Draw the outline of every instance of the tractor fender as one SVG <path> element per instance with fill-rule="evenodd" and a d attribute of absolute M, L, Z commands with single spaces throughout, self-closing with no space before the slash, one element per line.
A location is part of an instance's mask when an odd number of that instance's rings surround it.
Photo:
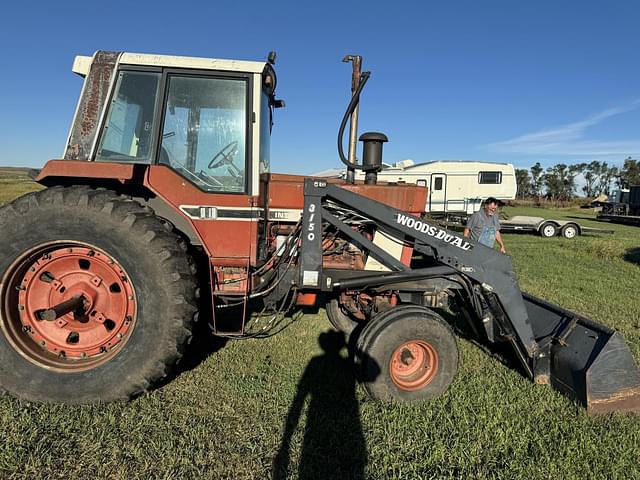
<path fill-rule="evenodd" d="M 201 246 L 202 242 L 191 222 L 184 216 L 165 201 L 144 185 L 144 175 L 148 165 L 140 164 L 128 164 L 70 160 L 49 160 L 41 170 L 29 172 L 33 179 L 45 187 L 83 185 L 96 189 L 101 188 L 111 190 L 119 194 L 125 195 L 152 209 L 157 216 L 167 221 L 193 245 Z"/>

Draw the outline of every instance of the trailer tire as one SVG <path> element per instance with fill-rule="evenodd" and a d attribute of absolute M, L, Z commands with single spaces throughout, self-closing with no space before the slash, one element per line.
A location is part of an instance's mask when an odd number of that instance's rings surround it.
<path fill-rule="evenodd" d="M 550 238 L 556 236 L 558 232 L 558 228 L 557 225 L 551 222 L 546 222 L 541 226 L 539 231 L 541 236 L 545 238 Z"/>
<path fill-rule="evenodd" d="M 579 235 L 579 229 L 577 225 L 573 224 L 567 224 L 562 227 L 561 231 L 561 235 L 565 238 L 570 239 L 572 239 Z"/>
<path fill-rule="evenodd" d="M 455 336 L 451 328 L 442 317 L 427 308 L 418 306 L 400 306 L 382 313 L 364 327 L 356 344 L 354 359 L 358 378 L 368 395 L 378 400 L 390 402 L 397 401 L 420 401 L 433 399 L 445 393 L 456 375 L 458 367 L 458 351 Z"/>
<path fill-rule="evenodd" d="M 112 191 L 73 186 L 68 188 L 54 187 L 24 196 L 0 208 L 0 282 L 0 388 L 26 400 L 78 404 L 128 399 L 145 391 L 156 381 L 165 377 L 181 357 L 184 348 L 191 338 L 192 323 L 197 311 L 196 302 L 197 286 L 193 264 L 181 237 L 167 230 L 165 224 L 148 208 Z M 53 321 L 43 320 L 39 308 L 51 308 L 73 291 L 83 298 L 83 308 L 58 317 Z"/>
<path fill-rule="evenodd" d="M 347 313 L 343 311 L 337 298 L 334 298 L 326 302 L 325 309 L 328 318 L 332 326 L 337 330 L 344 333 L 349 336 L 358 325 L 360 323 L 357 321 Z"/>

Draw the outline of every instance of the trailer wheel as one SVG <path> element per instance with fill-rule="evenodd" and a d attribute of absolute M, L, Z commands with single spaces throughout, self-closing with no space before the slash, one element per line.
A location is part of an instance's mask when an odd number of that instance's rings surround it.
<path fill-rule="evenodd" d="M 85 403 L 127 399 L 148 389 L 154 381 L 166 376 L 171 366 L 179 360 L 184 346 L 190 338 L 192 321 L 195 314 L 196 281 L 185 243 L 146 207 L 113 192 L 82 187 L 54 188 L 26 195 L 0 209 L 0 387 L 14 395 L 28 400 L 70 403 Z"/>
<path fill-rule="evenodd" d="M 550 238 L 556 236 L 558 232 L 558 228 L 554 223 L 548 222 L 542 225 L 539 231 L 541 236 L 546 238 Z"/>
<path fill-rule="evenodd" d="M 344 333 L 349 336 L 359 323 L 347 313 L 343 311 L 337 298 L 333 298 L 326 303 L 325 310 L 328 318 L 331 324 L 335 329 Z"/>
<path fill-rule="evenodd" d="M 433 399 L 443 394 L 448 388 L 456 374 L 458 366 L 458 352 L 456 340 L 451 328 L 441 317 L 425 307 L 413 306 L 402 306 L 382 313 L 365 326 L 358 340 L 354 356 L 358 377 L 366 392 L 373 398 L 384 401 L 417 401 Z"/>
<path fill-rule="evenodd" d="M 578 227 L 574 224 L 565 224 L 561 230 L 561 234 L 564 238 L 571 239 L 577 236 L 579 233 Z"/>

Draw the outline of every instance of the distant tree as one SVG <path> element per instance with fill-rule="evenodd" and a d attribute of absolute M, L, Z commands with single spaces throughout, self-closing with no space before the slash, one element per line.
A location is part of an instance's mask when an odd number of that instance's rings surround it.
<path fill-rule="evenodd" d="M 584 171 L 586 165 L 585 163 L 578 164 L 569 166 L 567 176 L 564 183 L 565 189 L 566 199 L 570 199 L 575 196 L 576 184 L 575 177 Z"/>
<path fill-rule="evenodd" d="M 528 197 L 532 194 L 532 190 L 531 179 L 528 170 L 524 169 L 515 169 L 515 173 L 517 186 L 517 195 L 522 199 Z"/>
<path fill-rule="evenodd" d="M 616 173 L 613 180 L 614 185 L 618 188 L 623 188 L 624 182 L 623 178 L 622 177 L 622 170 L 615 167 Z"/>
<path fill-rule="evenodd" d="M 601 179 L 599 185 L 599 192 L 609 196 L 611 189 L 611 185 L 614 180 L 618 175 L 619 171 L 617 167 L 613 166 L 608 166 L 606 162 L 603 162 L 601 172 Z"/>
<path fill-rule="evenodd" d="M 592 170 L 586 170 L 584 173 L 585 184 L 582 189 L 586 197 L 591 197 L 595 196 L 594 193 L 594 189 L 596 177 Z"/>
<path fill-rule="evenodd" d="M 606 162 L 602 162 L 594 171 L 596 175 L 597 179 L 594 189 L 594 195 L 604 194 L 608 195 L 610 190 L 611 184 L 617 171 L 616 167 L 610 167 Z"/>
<path fill-rule="evenodd" d="M 544 182 L 543 174 L 544 170 L 540 163 L 538 162 L 530 168 L 531 176 L 531 194 L 538 197 L 542 195 L 542 190 Z"/>
<path fill-rule="evenodd" d="M 640 163 L 636 160 L 629 157 L 624 161 L 622 169 L 620 172 L 620 186 L 627 188 L 632 185 L 640 185 Z"/>
<path fill-rule="evenodd" d="M 590 163 L 585 165 L 583 169 L 583 175 L 585 182 L 585 184 L 582 189 L 586 197 L 593 197 L 597 195 L 596 190 L 600 175 L 601 165 L 600 161 L 593 161 Z"/>
<path fill-rule="evenodd" d="M 547 169 L 543 176 L 544 185 L 546 189 L 546 194 L 551 199 L 564 201 L 569 200 L 574 197 L 575 183 L 575 178 L 582 168 L 582 165 L 574 165 L 568 166 L 565 164 L 558 164 Z"/>
<path fill-rule="evenodd" d="M 547 168 L 546 172 L 542 176 L 543 181 L 546 192 L 546 196 L 550 199 L 554 200 L 560 198 L 562 191 L 562 173 L 563 169 L 566 169 L 566 165 L 556 166 Z"/>

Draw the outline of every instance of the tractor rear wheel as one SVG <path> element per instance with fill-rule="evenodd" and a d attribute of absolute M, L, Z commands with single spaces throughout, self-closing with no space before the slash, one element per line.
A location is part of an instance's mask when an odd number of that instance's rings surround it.
<path fill-rule="evenodd" d="M 356 344 L 354 355 L 359 380 L 368 394 L 373 398 L 384 401 L 417 401 L 433 399 L 443 394 L 448 388 L 456 374 L 458 366 L 458 352 L 456 340 L 451 327 L 438 315 L 425 307 L 415 306 L 400 306 L 382 313 L 365 326 Z"/>
<path fill-rule="evenodd" d="M 190 338 L 192 322 L 196 311 L 196 280 L 185 242 L 147 208 L 114 192 L 75 186 L 66 188 L 55 187 L 23 196 L 0 210 L 0 387 L 16 396 L 29 400 L 71 403 L 87 403 L 127 399 L 148 389 L 153 382 L 165 376 L 182 355 L 183 348 Z"/>

